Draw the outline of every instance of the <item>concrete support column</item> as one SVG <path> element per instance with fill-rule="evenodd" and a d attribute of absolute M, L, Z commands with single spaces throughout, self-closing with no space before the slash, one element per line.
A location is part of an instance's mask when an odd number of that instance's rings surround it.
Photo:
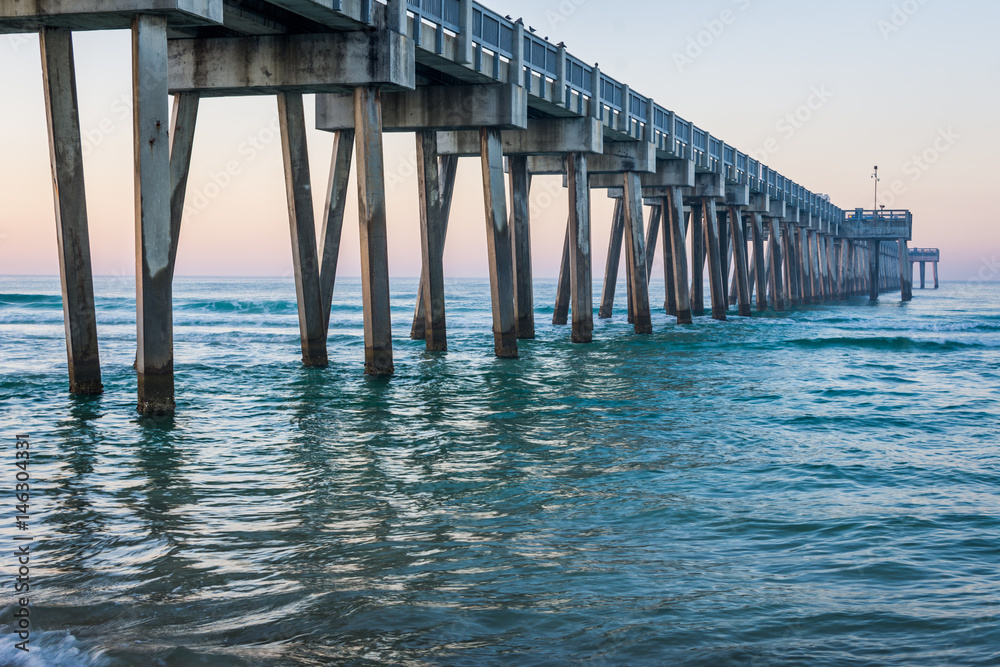
<path fill-rule="evenodd" d="M 303 364 L 312 367 L 323 367 L 327 366 L 326 331 L 323 314 L 317 242 L 306 136 L 306 128 L 302 95 L 297 93 L 279 93 L 277 99 L 288 208 Z"/>
<path fill-rule="evenodd" d="M 137 349 L 138 411 L 143 414 L 169 414 L 175 410 L 172 335 L 172 273 L 170 265 L 171 249 L 169 124 L 167 62 L 167 20 L 165 16 L 137 15 L 132 21 L 133 87 L 133 107 L 137 265 L 136 289 L 137 315 Z"/>
<path fill-rule="evenodd" d="M 103 390 L 99 355 L 84 178 L 82 145 L 79 121 L 72 36 L 71 30 L 59 28 L 43 28 L 40 32 L 41 55 L 54 196 L 58 250 L 69 376 L 70 392 L 76 394 L 100 394 Z"/>
<path fill-rule="evenodd" d="M 171 232 L 170 263 L 172 277 L 175 268 L 187 186 L 193 150 L 195 130 L 200 97 L 197 93 L 184 92 L 174 95 L 174 101 L 170 133 L 170 188 Z"/>
<path fill-rule="evenodd" d="M 823 235 L 817 232 L 812 232 L 814 258 L 816 262 L 817 290 L 820 302 L 828 297 L 828 275 L 826 249 Z"/>
<path fill-rule="evenodd" d="M 740 316 L 751 317 L 750 290 L 746 251 L 747 249 L 742 216 L 737 206 L 731 206 L 729 215 L 734 245 L 734 262 L 738 295 L 739 309 Z"/>
<path fill-rule="evenodd" d="M 529 197 L 531 178 L 527 165 L 527 156 L 508 156 L 511 201 L 510 224 L 513 243 L 513 255 L 515 278 L 514 304 L 517 335 L 519 339 L 535 339 L 532 272 L 531 259 Z"/>
<path fill-rule="evenodd" d="M 912 300 L 912 286 L 910 282 L 912 278 L 912 270 L 910 270 L 908 243 L 905 239 L 900 239 L 898 244 L 899 250 L 899 262 L 900 274 L 899 279 L 902 298 L 904 302 Z"/>
<path fill-rule="evenodd" d="M 826 250 L 828 282 L 828 289 L 827 294 L 829 298 L 837 298 L 839 294 L 839 287 L 838 289 L 839 280 L 837 254 L 833 239 L 830 235 L 824 235 L 824 242 Z"/>
<path fill-rule="evenodd" d="M 693 204 L 691 208 L 689 233 L 691 238 L 691 265 L 692 269 L 690 298 L 693 315 L 700 316 L 705 315 L 704 296 L 705 248 L 705 231 L 703 207 L 699 204 Z"/>
<path fill-rule="evenodd" d="M 614 300 L 621 253 L 621 249 L 624 230 L 624 206 L 622 198 L 616 198 L 611 231 L 602 296 L 598 317 L 602 319 L 608 319 L 612 317 Z"/>
<path fill-rule="evenodd" d="M 446 317 L 443 261 L 446 217 L 442 208 L 443 201 L 441 176 L 436 131 L 426 130 L 416 133 L 418 189 L 420 216 L 422 271 L 418 297 L 423 303 L 423 326 L 422 331 L 427 351 L 447 351 Z"/>
<path fill-rule="evenodd" d="M 921 261 L 920 264 L 920 289 L 926 289 L 926 262 Z"/>
<path fill-rule="evenodd" d="M 809 260 L 809 247 L 808 230 L 801 228 L 794 230 L 792 253 L 794 257 L 792 261 L 797 265 L 796 281 L 800 303 L 809 303 L 812 299 L 812 291 L 811 268 Z"/>
<path fill-rule="evenodd" d="M 355 137 L 355 130 L 343 130 L 336 133 L 332 154 L 326 199 L 327 205 L 320 237 L 321 245 L 319 252 L 320 260 L 320 279 L 322 298 L 322 313 L 324 329 L 328 334 L 337 271 L 346 203 L 348 197 L 349 177 L 353 156 Z"/>
<path fill-rule="evenodd" d="M 590 194 L 586 155 L 582 153 L 572 153 L 567 156 L 567 165 L 570 221 L 569 226 L 570 265 L 572 300 L 572 342 L 577 343 L 588 343 L 592 341 L 593 323 L 593 306 L 591 265 Z"/>
<path fill-rule="evenodd" d="M 938 266 L 938 262 L 933 262 L 933 268 L 934 288 L 935 290 L 939 289 Z"/>
<path fill-rule="evenodd" d="M 441 253 L 440 263 L 443 271 L 443 256 L 453 197 L 457 172 L 457 156 L 443 156 L 438 159 L 436 166 L 438 176 L 440 199 L 438 209 L 440 217 L 440 239 L 436 244 Z M 418 289 L 418 296 L 410 336 L 414 340 L 426 340 L 427 312 L 425 302 L 428 297 L 436 303 L 442 304 L 442 310 L 431 317 L 440 331 L 446 331 L 444 304 L 445 300 L 443 291 L 438 295 L 426 294 L 428 288 L 422 273 Z M 325 269 L 320 278 L 325 278 Z M 422 140 L 418 137 L 418 143 Z"/>
<path fill-rule="evenodd" d="M 643 205 L 640 177 L 636 172 L 625 172 L 624 177 L 624 234 L 628 242 L 626 255 L 628 271 L 628 281 L 631 291 L 630 301 L 633 307 L 634 329 L 637 334 L 652 334 L 651 316 L 648 293 L 648 274 L 645 264 L 645 256 L 642 209 Z"/>
<path fill-rule="evenodd" d="M 567 225 L 564 237 L 563 249 L 559 276 L 557 284 L 557 291 L 552 323 L 557 326 L 564 326 L 568 324 L 568 320 L 571 297 L 571 274 L 570 221 L 567 217 Z M 617 262 L 615 266 L 617 272 Z"/>
<path fill-rule="evenodd" d="M 669 228 L 672 262 L 672 272 L 675 292 L 677 319 L 677 324 L 692 324 L 692 312 L 688 282 L 688 269 L 685 233 L 685 217 L 683 201 L 683 190 L 679 187 L 671 187 L 669 191 L 670 195 L 666 203 L 664 222 Z"/>
<path fill-rule="evenodd" d="M 730 241 L 731 235 L 730 230 L 730 223 L 727 212 L 724 207 L 720 210 L 717 205 L 717 224 L 719 251 L 721 283 L 721 297 L 725 309 L 728 309 L 729 297 L 729 287 L 730 259 L 731 245 Z"/>
<path fill-rule="evenodd" d="M 710 286 L 712 309 L 712 318 L 725 322 L 727 306 L 722 267 L 717 208 L 715 200 L 709 197 L 703 199 L 703 205 L 705 225 L 705 238 L 709 259 Z"/>
<path fill-rule="evenodd" d="M 798 249 L 802 239 L 803 230 L 786 223 L 782 228 L 782 245 L 784 253 L 785 271 L 784 270 L 785 281 L 786 307 L 791 308 L 805 300 L 803 272 L 805 266 L 801 260 L 801 253 Z"/>
<path fill-rule="evenodd" d="M 365 374 L 373 376 L 391 376 L 394 372 L 392 344 L 389 280 L 387 248 L 387 225 L 381 107 L 381 91 L 376 85 L 354 88 L 355 123 L 360 229 L 365 345 Z"/>
<path fill-rule="evenodd" d="M 754 258 L 753 263 L 756 282 L 757 306 L 758 311 L 763 312 L 768 309 L 767 294 L 767 285 L 766 262 L 764 248 L 764 232 L 763 219 L 760 213 L 753 213 L 751 226 Z"/>
<path fill-rule="evenodd" d="M 660 202 L 660 216 L 663 229 L 661 245 L 662 245 L 665 292 L 664 309 L 667 315 L 677 317 L 677 300 L 674 267 L 672 232 L 670 222 L 670 209 L 671 205 L 669 197 L 661 197 Z"/>
<path fill-rule="evenodd" d="M 773 292 L 773 298 L 775 310 L 780 311 L 786 310 L 786 300 L 782 280 L 782 269 L 783 263 L 782 259 L 781 226 L 779 219 L 775 218 L 770 218 L 771 257 L 770 260 L 770 281 Z"/>
<path fill-rule="evenodd" d="M 659 231 L 662 214 L 661 206 L 655 205 L 651 207 L 649 227 L 646 231 L 645 252 L 645 263 L 647 271 L 647 282 L 651 281 L 653 265 L 654 265 L 656 244 L 659 239 Z"/>
<path fill-rule="evenodd" d="M 501 131 L 496 128 L 481 128 L 480 133 L 483 179 L 485 198 L 488 243 L 495 346 L 496 356 L 503 358 L 518 358 L 517 335 L 514 313 L 514 269 L 504 187 L 504 179 Z"/>
<path fill-rule="evenodd" d="M 873 240 L 869 242 L 869 297 L 872 302 L 877 301 L 880 292 L 881 278 L 881 267 L 880 263 L 881 255 L 881 242 Z"/>

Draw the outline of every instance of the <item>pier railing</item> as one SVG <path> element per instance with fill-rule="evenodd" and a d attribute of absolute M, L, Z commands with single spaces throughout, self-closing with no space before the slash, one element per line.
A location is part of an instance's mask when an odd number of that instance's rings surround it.
<path fill-rule="evenodd" d="M 809 191 L 651 99 L 569 53 L 562 43 L 554 44 L 545 36 L 538 35 L 533 28 L 470 0 L 407 0 L 407 9 L 412 18 L 409 33 L 419 48 L 440 55 L 453 52 L 462 63 L 461 48 L 446 49 L 445 43 L 450 40 L 463 41 L 463 15 L 468 12 L 471 31 L 469 67 L 498 81 L 510 82 L 509 62 L 523 67 L 524 85 L 532 102 L 554 104 L 578 115 L 599 118 L 611 139 L 638 141 L 645 140 L 655 144 L 660 157 L 692 160 L 698 170 L 722 174 L 730 183 L 748 186 L 751 192 L 760 193 L 833 224 L 840 224 L 845 218 L 845 212 L 832 204 L 829 199 Z M 435 37 L 433 45 L 421 38 L 424 24 L 431 26 Z"/>

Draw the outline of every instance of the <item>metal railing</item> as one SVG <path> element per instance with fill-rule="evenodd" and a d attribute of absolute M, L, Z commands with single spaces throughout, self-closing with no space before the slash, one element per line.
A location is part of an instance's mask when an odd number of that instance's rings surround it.
<path fill-rule="evenodd" d="M 492 54 L 492 77 L 502 81 L 501 70 L 507 62 L 520 58 L 525 70 L 525 85 L 529 93 L 557 103 L 581 115 L 589 114 L 601 119 L 608 127 L 636 138 L 644 138 L 639 130 L 651 124 L 644 136 L 655 142 L 660 150 L 681 159 L 693 159 L 699 167 L 723 173 L 726 178 L 825 218 L 841 221 L 854 218 L 819 196 L 791 182 L 746 154 L 742 153 L 602 72 L 598 79 L 596 68 L 566 52 L 561 44 L 556 45 L 513 20 L 470 0 L 407 0 L 407 10 L 413 15 L 416 26 L 414 38 L 420 47 L 420 26 L 427 23 L 437 27 L 435 52 L 441 54 L 446 31 L 462 37 L 463 13 L 471 17 L 472 65 L 483 72 L 484 52 Z M 523 34 L 523 45 L 514 43 L 519 34 Z M 906 212 L 890 212 L 885 215 L 900 215 Z"/>
<path fill-rule="evenodd" d="M 912 217 L 911 211 L 905 210 L 883 210 L 877 211 L 871 210 L 858 209 L 846 214 L 845 220 L 851 222 L 857 221 L 862 222 L 876 222 L 880 221 L 895 222 L 908 222 Z"/>

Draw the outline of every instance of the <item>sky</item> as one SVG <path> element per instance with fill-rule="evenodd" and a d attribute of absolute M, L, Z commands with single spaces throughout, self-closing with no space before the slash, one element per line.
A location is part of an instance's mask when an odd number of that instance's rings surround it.
<path fill-rule="evenodd" d="M 943 280 L 1000 280 L 1000 220 L 993 202 L 992 170 L 1000 153 L 1000 135 L 995 114 L 1000 105 L 999 3 L 994 0 L 722 0 L 682 2 L 661 0 L 490 0 L 486 6 L 524 21 L 611 76 L 815 192 L 828 194 L 840 209 L 872 208 L 874 197 L 873 165 L 880 166 L 880 204 L 914 212 L 914 247 L 941 248 Z M 291 250 L 275 99 L 269 96 L 202 100 L 177 265 L 177 275 L 291 276 Z M 127 31 L 78 33 L 74 36 L 94 274 L 131 276 L 135 273 L 131 103 L 130 38 Z M 0 274 L 58 274 L 57 251 L 38 41 L 34 35 L 0 36 Z M 421 272 L 414 135 L 392 133 L 385 138 L 391 276 L 412 278 Z M 448 277 L 487 276 L 486 231 L 479 161 L 461 159 L 444 265 Z M 557 276 L 568 200 L 559 177 L 534 180 L 531 193 L 533 270 L 536 277 Z M 308 137 L 315 204 L 322 211 L 334 135 L 313 130 Z M 338 271 L 342 276 L 361 275 L 356 190 L 353 177 Z M 602 191 L 592 194 L 594 268 L 604 266 L 613 206 Z M 313 124 L 313 100 L 306 98 L 307 122 Z"/>

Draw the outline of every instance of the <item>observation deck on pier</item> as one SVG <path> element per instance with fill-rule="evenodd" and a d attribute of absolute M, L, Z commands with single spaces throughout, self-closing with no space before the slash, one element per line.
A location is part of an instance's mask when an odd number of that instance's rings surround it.
<path fill-rule="evenodd" d="M 910 298 L 906 269 L 913 219 L 907 211 L 846 213 L 831 202 L 592 65 L 525 25 L 471 0 L 256 0 L 0 0 L 0 33 L 39 32 L 55 192 L 71 392 L 94 393 L 102 391 L 71 31 L 129 28 L 132 32 L 137 258 L 138 408 L 141 413 L 169 413 L 174 407 L 171 289 L 199 102 L 202 97 L 276 95 L 279 113 L 303 359 L 308 366 L 327 365 L 327 339 L 349 174 L 355 161 L 358 175 L 365 328 L 365 372 L 376 376 L 393 374 L 382 133 L 416 133 L 423 269 L 411 337 L 425 340 L 428 351 L 446 350 L 443 253 L 459 156 L 475 157 L 482 163 L 496 355 L 516 358 L 518 340 L 535 337 L 531 281 L 529 187 L 532 175 L 563 174 L 570 206 L 554 322 L 566 325 L 572 312 L 571 340 L 589 343 L 593 327 L 590 190 L 605 189 L 617 202 L 598 317 L 610 317 L 623 245 L 629 286 L 628 312 L 638 334 L 652 332 L 648 282 L 659 236 L 665 261 L 666 311 L 682 324 L 703 313 L 706 260 L 713 318 L 725 320 L 730 299 L 743 317 L 754 310 L 783 310 L 799 304 L 900 288 L 904 300 Z M 337 133 L 324 218 L 314 220 L 302 94 L 317 94 L 317 128 Z M 886 268 L 898 262 L 898 275 Z"/>

